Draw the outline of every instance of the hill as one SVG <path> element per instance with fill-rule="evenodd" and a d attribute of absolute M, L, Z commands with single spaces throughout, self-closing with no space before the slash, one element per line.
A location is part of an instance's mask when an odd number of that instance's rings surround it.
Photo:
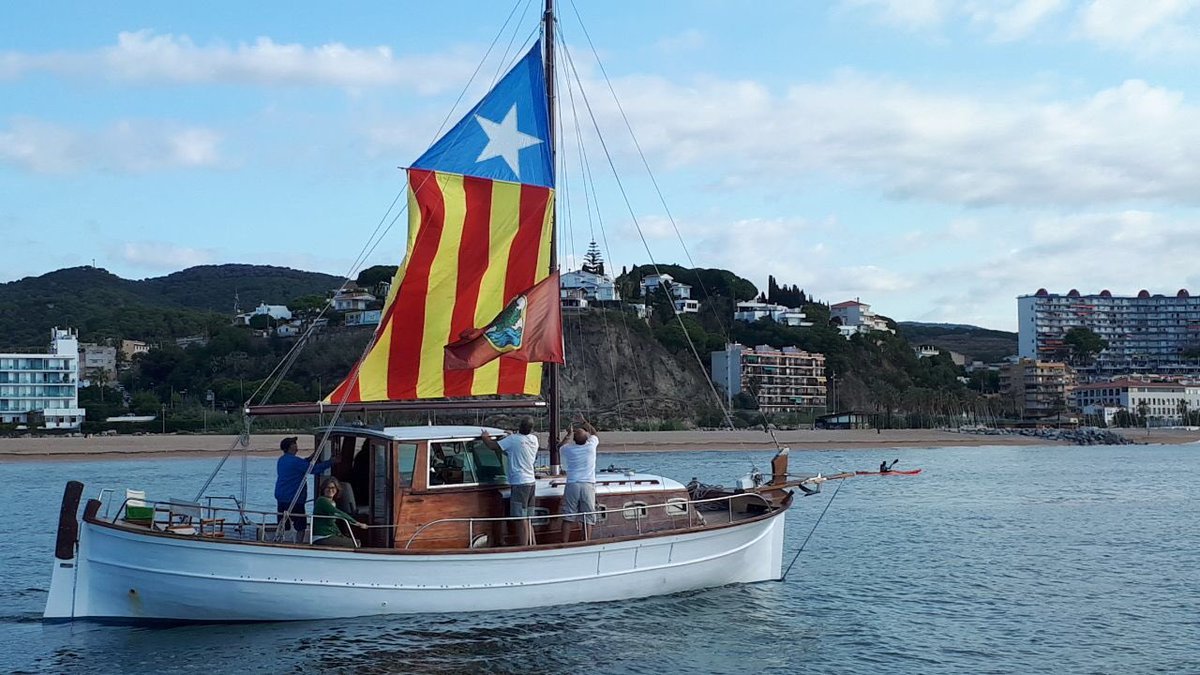
<path fill-rule="evenodd" d="M 898 327 L 904 337 L 913 345 L 930 344 L 966 355 L 969 360 L 977 360 L 992 364 L 1018 352 L 1018 333 L 1002 331 L 961 324 L 945 324 L 914 322 L 898 322 Z"/>
<path fill-rule="evenodd" d="M 227 324 L 237 294 L 245 311 L 263 301 L 277 305 L 305 295 L 324 294 L 341 283 L 337 277 L 279 267 L 247 265 L 198 266 L 166 276 L 141 280 L 123 279 L 103 269 L 90 267 L 68 268 L 0 285 L 0 351 L 44 350 L 49 328 L 56 326 L 77 328 L 83 340 L 94 341 L 108 337 L 157 341 L 204 332 L 217 325 Z"/>
<path fill-rule="evenodd" d="M 242 311 L 248 311 L 262 302 L 270 304 L 285 304 L 290 300 L 307 295 L 323 295 L 341 285 L 342 279 L 328 274 L 309 272 L 284 267 L 238 264 L 223 264 L 192 267 L 166 276 L 135 282 L 143 286 L 146 293 L 176 306 L 227 313 L 232 313 L 235 296 L 239 299 Z"/>

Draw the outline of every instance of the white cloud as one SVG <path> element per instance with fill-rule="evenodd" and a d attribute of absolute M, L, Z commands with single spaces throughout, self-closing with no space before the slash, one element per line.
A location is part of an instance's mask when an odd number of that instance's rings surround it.
<path fill-rule="evenodd" d="M 1198 25 L 1196 11 L 1200 6 L 1196 0 L 1092 0 L 1080 9 L 1077 19 L 1079 36 L 1103 46 L 1153 56 L 1172 53 L 1194 55 L 1200 45 L 1197 35 Z"/>
<path fill-rule="evenodd" d="M 708 41 L 707 35 L 702 31 L 695 29 L 689 29 L 680 33 L 660 39 L 654 46 L 660 51 L 673 54 L 693 51 L 704 48 Z"/>
<path fill-rule="evenodd" d="M 1018 242 L 1017 248 L 1009 249 L 980 247 L 971 260 L 929 271 L 919 282 L 921 288 L 945 290 L 920 302 L 928 308 L 912 318 L 927 320 L 951 320 L 1007 329 L 1015 328 L 1016 297 L 1043 288 L 1062 293 L 1075 289 L 1086 294 L 1107 290 L 1120 295 L 1134 295 L 1144 288 L 1153 293 L 1175 294 L 1182 286 L 1196 292 L 1200 287 L 1200 274 L 1193 263 L 1200 255 L 1200 243 L 1193 234 L 1200 229 L 1200 215 L 1174 216 L 1138 210 L 1038 217 L 1026 225 L 1013 228 L 996 239 Z M 946 287 L 944 279 L 956 279 L 954 287 Z"/>
<path fill-rule="evenodd" d="M 906 30 L 926 33 L 939 31 L 959 22 L 965 22 L 974 28 L 987 34 L 989 39 L 996 42 L 1008 42 L 1026 37 L 1065 8 L 1066 0 L 843 0 L 842 7 L 851 10 L 860 10 L 874 15 L 879 22 Z"/>
<path fill-rule="evenodd" d="M 617 83 L 623 104 L 653 165 L 663 167 L 722 166 L 721 185 L 765 184 L 776 190 L 813 172 L 833 173 L 840 179 L 896 197 L 912 197 L 953 204 L 1072 205 L 1147 199 L 1194 205 L 1199 198 L 1193 186 L 1200 183 L 1200 109 L 1180 93 L 1135 79 L 1075 100 L 1043 100 L 1039 94 L 1018 91 L 973 95 L 919 90 L 906 83 L 843 72 L 829 80 L 796 85 L 781 96 L 754 82 L 709 80 L 683 85 L 656 78 L 630 77 Z M 611 128 L 620 129 L 622 121 L 610 103 L 592 101 Z"/>
<path fill-rule="evenodd" d="M 160 241 L 141 241 L 139 242 L 127 242 L 110 247 L 109 255 L 125 266 L 148 272 L 172 272 L 194 266 L 222 262 L 220 253 L 216 249 L 188 247 Z"/>
<path fill-rule="evenodd" d="M 1065 0 L 1016 0 L 1006 3 L 993 0 L 981 0 L 967 3 L 966 11 L 972 23 L 982 26 L 990 33 L 990 39 L 996 42 L 1008 42 L 1027 37 L 1050 18 L 1065 8 Z"/>
<path fill-rule="evenodd" d="M 148 30 L 119 33 L 115 45 L 88 52 L 57 52 L 44 54 L 0 53 L 0 79 L 11 79 L 38 72 L 78 77 L 97 77 L 130 84 L 179 84 L 311 85 L 356 88 L 362 87 L 405 86 L 424 92 L 437 92 L 466 81 L 474 68 L 474 60 L 461 55 L 399 57 L 388 47 L 355 48 L 339 43 L 331 43 L 310 47 L 293 43 L 278 43 L 267 37 L 233 46 L 222 43 L 199 45 L 186 35 L 159 34 Z"/>
<path fill-rule="evenodd" d="M 941 25 L 951 13 L 954 3 L 949 0 L 843 0 L 843 6 L 853 9 L 863 9 L 876 14 L 882 22 L 912 30 L 930 29 Z"/>
<path fill-rule="evenodd" d="M 8 163 L 36 173 L 67 173 L 96 169 L 136 173 L 176 168 L 203 168 L 220 166 L 222 160 L 220 149 L 222 136 L 213 130 L 197 127 L 187 127 L 161 122 L 123 120 L 98 131 L 80 131 L 32 118 L 17 118 L 11 121 L 7 129 L 0 128 L 0 163 Z"/>

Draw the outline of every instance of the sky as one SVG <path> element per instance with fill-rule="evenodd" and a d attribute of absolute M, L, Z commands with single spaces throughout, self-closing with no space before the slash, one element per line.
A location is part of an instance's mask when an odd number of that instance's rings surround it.
<path fill-rule="evenodd" d="M 856 298 L 895 320 L 962 323 L 1014 331 L 1017 296 L 1038 291 L 1129 294 L 1200 291 L 1200 163 L 1200 0 L 832 0 L 828 2 L 608 1 L 559 0 L 560 259 L 571 269 L 595 238 L 611 268 L 652 262 L 727 268 L 765 288 L 768 275 L 830 303 Z M 351 277 L 361 265 L 400 263 L 406 226 L 392 205 L 404 189 L 403 170 L 474 103 L 535 38 L 539 8 L 529 0 L 484 2 L 4 3 L 0 15 L 0 283 L 92 262 L 125 278 L 147 278 L 200 264 L 267 263 Z"/>

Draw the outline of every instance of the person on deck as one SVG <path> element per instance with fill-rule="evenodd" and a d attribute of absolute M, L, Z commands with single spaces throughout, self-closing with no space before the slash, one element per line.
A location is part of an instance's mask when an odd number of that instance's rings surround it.
<path fill-rule="evenodd" d="M 559 446 L 561 458 L 565 465 L 567 477 L 560 511 L 563 515 L 561 526 L 561 542 L 568 542 L 573 521 L 580 523 L 583 541 L 590 538 L 589 525 L 596 523 L 595 509 L 595 475 L 596 453 L 599 441 L 594 427 L 579 414 L 561 440 Z"/>
<path fill-rule="evenodd" d="M 314 518 L 312 543 L 316 545 L 338 547 L 355 548 L 359 545 L 351 538 L 343 535 L 338 526 L 338 520 L 342 520 L 355 527 L 366 529 L 366 525 L 357 521 L 353 517 L 337 508 L 335 503 L 340 491 L 339 481 L 333 476 L 326 478 L 322 483 L 321 492 L 314 505 Z"/>
<path fill-rule="evenodd" d="M 286 515 L 290 512 L 291 525 L 300 537 L 307 528 L 307 519 L 305 515 L 305 506 L 307 499 L 307 478 L 312 457 L 304 458 L 297 456 L 298 448 L 298 437 L 287 437 L 280 442 L 281 455 L 277 461 L 277 479 L 274 492 L 279 514 L 279 521 L 281 526 Z M 312 466 L 311 473 L 315 475 L 327 470 L 332 464 L 332 459 L 324 462 L 319 462 Z"/>
<path fill-rule="evenodd" d="M 525 518 L 532 515 L 536 483 L 534 468 L 539 446 L 537 437 L 533 432 L 533 418 L 525 417 L 520 420 L 517 433 L 508 435 L 498 441 L 494 440 L 486 430 L 481 430 L 480 440 L 485 446 L 499 454 L 505 454 L 508 460 L 506 474 L 510 489 L 509 516 Z M 516 521 L 516 545 L 536 545 L 535 533 L 527 520 Z"/>

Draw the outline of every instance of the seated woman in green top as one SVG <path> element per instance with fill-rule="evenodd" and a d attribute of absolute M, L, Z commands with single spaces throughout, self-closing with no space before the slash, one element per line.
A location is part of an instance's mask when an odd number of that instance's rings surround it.
<path fill-rule="evenodd" d="M 312 543 L 317 545 L 339 547 L 356 548 L 355 540 L 341 534 L 337 521 L 342 519 L 351 525 L 365 530 L 367 526 L 357 521 L 353 517 L 338 509 L 335 504 L 340 488 L 337 479 L 333 477 L 328 477 L 323 481 L 320 495 L 317 499 L 314 506 L 314 521 L 312 529 Z"/>

